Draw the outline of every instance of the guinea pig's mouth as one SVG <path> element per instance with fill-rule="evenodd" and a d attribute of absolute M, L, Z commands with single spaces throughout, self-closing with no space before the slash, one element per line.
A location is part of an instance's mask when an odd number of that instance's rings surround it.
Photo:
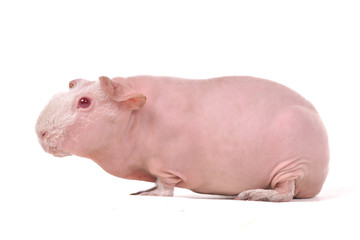
<path fill-rule="evenodd" d="M 63 157 L 70 156 L 71 154 L 64 152 L 58 149 L 57 147 L 53 146 L 47 146 L 49 147 L 45 150 L 49 153 L 55 156 L 56 157 Z"/>

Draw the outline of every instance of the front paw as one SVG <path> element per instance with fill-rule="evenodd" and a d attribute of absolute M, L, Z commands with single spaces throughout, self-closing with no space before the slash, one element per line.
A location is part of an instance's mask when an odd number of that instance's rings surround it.
<path fill-rule="evenodd" d="M 141 191 L 131 194 L 132 195 L 150 196 L 156 196 L 171 197 L 173 196 L 174 188 L 169 188 L 160 186 L 156 186 L 152 188 L 147 190 Z"/>

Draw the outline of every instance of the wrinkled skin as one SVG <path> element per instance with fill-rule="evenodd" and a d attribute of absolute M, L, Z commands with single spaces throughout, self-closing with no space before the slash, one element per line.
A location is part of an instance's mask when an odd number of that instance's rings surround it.
<path fill-rule="evenodd" d="M 100 77 L 98 81 L 93 82 L 80 79 L 70 81 L 70 91 L 55 95 L 41 114 L 36 125 L 36 130 L 40 143 L 44 150 L 56 156 L 62 157 L 73 154 L 93 160 L 109 173 L 121 178 L 155 182 L 155 188 L 134 193 L 138 195 L 173 196 L 174 187 L 186 188 L 199 193 L 230 195 L 239 200 L 289 201 L 295 198 L 311 198 L 319 193 L 326 178 L 328 170 L 329 154 L 328 141 L 326 131 L 317 112 L 311 104 L 297 93 L 277 83 L 252 77 L 227 77 L 205 80 L 188 80 L 166 77 L 139 76 L 127 78 L 114 78 Z"/>

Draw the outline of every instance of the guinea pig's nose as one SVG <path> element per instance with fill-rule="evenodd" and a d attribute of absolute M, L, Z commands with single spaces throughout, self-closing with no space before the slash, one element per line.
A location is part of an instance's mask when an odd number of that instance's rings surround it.
<path fill-rule="evenodd" d="M 43 131 L 41 131 L 39 135 L 41 139 L 44 139 L 48 134 L 49 133 L 45 130 Z"/>

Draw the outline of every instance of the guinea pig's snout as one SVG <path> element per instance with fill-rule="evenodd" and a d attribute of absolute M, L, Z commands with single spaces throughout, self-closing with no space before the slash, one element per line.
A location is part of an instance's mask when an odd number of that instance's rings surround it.
<path fill-rule="evenodd" d="M 71 155 L 66 152 L 64 152 L 61 148 L 62 137 L 60 133 L 55 130 L 54 131 L 50 130 L 38 130 L 37 133 L 39 141 L 40 144 L 45 151 L 55 156 L 59 157 L 63 157 Z"/>
<path fill-rule="evenodd" d="M 49 130 L 43 129 L 37 129 L 37 133 L 38 139 L 40 143 L 43 147 L 49 145 L 51 141 L 52 138 L 50 133 Z"/>

